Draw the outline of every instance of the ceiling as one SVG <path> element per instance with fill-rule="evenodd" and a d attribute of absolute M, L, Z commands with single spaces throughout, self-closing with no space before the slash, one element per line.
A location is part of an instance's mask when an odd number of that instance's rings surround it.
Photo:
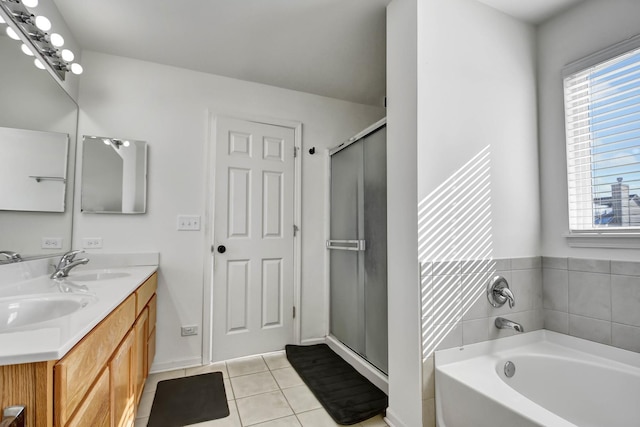
<path fill-rule="evenodd" d="M 385 8 L 391 0 L 196 0 L 178 1 L 160 0 L 54 0 L 72 32 L 83 49 L 133 58 L 311 93 L 358 103 L 382 106 L 385 94 L 386 28 Z M 527 22 L 536 23 L 580 0 L 478 0 Z"/>
<path fill-rule="evenodd" d="M 553 16 L 584 0 L 477 0 L 499 10 L 520 20 L 526 22 L 533 24 L 538 24 Z"/>

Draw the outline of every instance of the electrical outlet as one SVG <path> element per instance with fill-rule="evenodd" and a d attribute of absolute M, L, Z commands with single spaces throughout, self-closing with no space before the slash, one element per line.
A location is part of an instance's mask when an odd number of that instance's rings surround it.
<path fill-rule="evenodd" d="M 181 336 L 190 336 L 197 335 L 198 333 L 198 327 L 194 325 L 195 326 L 182 326 L 181 329 Z"/>
<path fill-rule="evenodd" d="M 177 220 L 177 229 L 180 231 L 196 231 L 200 230 L 200 216 L 196 215 L 178 215 Z"/>
<path fill-rule="evenodd" d="M 102 248 L 102 238 L 100 237 L 96 237 L 94 238 L 83 238 L 82 241 L 82 247 L 85 249 L 95 249 Z"/>
<path fill-rule="evenodd" d="M 62 245 L 63 239 L 58 237 L 43 237 L 41 243 L 41 248 L 44 249 L 62 249 Z"/>

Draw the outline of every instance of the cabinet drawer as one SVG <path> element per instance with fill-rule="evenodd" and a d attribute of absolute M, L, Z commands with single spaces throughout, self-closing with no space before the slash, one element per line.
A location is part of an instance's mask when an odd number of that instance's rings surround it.
<path fill-rule="evenodd" d="M 156 321 L 157 299 L 157 295 L 154 294 L 150 301 L 149 302 L 148 306 L 149 310 L 149 321 L 148 334 L 150 335 L 153 330 L 155 329 Z"/>
<path fill-rule="evenodd" d="M 131 295 L 87 335 L 54 366 L 54 412 L 57 426 L 64 426 L 71 415 L 82 401 L 90 386 L 111 357 L 116 348 L 131 328 L 135 318 L 135 296 Z"/>
<path fill-rule="evenodd" d="M 156 292 L 157 288 L 157 273 L 153 273 L 135 292 L 136 298 L 136 317 L 140 314 L 147 304 L 151 298 Z"/>
<path fill-rule="evenodd" d="M 89 426 L 96 427 L 110 427 L 110 411 L 109 369 L 107 367 L 102 373 L 81 404 L 71 420 L 64 427 L 85 427 Z"/>

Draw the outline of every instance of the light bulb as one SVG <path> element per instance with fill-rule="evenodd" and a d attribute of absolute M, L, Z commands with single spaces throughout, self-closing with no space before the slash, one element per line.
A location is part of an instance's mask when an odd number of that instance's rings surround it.
<path fill-rule="evenodd" d="M 67 62 L 71 62 L 74 60 L 75 56 L 71 50 L 67 49 L 63 49 L 61 52 L 61 56 L 63 60 Z"/>
<path fill-rule="evenodd" d="M 34 61 L 35 66 L 40 69 L 44 70 L 45 68 L 44 64 L 37 58 L 35 58 Z"/>
<path fill-rule="evenodd" d="M 111 141 L 108 139 L 103 139 L 104 144 L 106 145 L 110 145 Z"/>
<path fill-rule="evenodd" d="M 49 19 L 44 16 L 40 15 L 42 16 L 37 16 L 35 19 L 35 23 L 37 28 L 43 31 L 49 31 L 51 28 L 51 23 Z"/>
<path fill-rule="evenodd" d="M 123 143 L 124 148 L 125 147 L 129 147 L 130 146 L 130 142 L 127 140 L 126 139 Z"/>
<path fill-rule="evenodd" d="M 72 63 L 74 64 L 71 64 L 71 72 L 74 74 L 78 75 L 82 74 L 83 70 L 83 68 L 80 64 L 76 63 Z"/>
<path fill-rule="evenodd" d="M 6 33 L 11 39 L 16 40 L 20 40 L 20 38 L 13 28 L 11 27 L 7 27 L 6 29 Z"/>
<path fill-rule="evenodd" d="M 50 41 L 53 46 L 58 47 L 62 47 L 64 44 L 64 39 L 61 35 L 56 33 L 52 33 L 50 36 Z"/>
<path fill-rule="evenodd" d="M 23 5 L 30 8 L 34 8 L 38 6 L 38 0 L 22 0 Z"/>
<path fill-rule="evenodd" d="M 34 56 L 34 54 L 31 50 L 27 45 L 23 43 L 21 47 L 22 52 L 29 56 Z"/>

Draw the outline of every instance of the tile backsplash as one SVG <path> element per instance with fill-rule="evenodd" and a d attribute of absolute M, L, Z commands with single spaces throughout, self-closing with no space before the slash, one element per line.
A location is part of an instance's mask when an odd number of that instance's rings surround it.
<path fill-rule="evenodd" d="M 590 259 L 542 257 L 544 324 L 544 328 L 550 330 L 594 341 L 632 351 L 640 352 L 640 262 Z"/>

